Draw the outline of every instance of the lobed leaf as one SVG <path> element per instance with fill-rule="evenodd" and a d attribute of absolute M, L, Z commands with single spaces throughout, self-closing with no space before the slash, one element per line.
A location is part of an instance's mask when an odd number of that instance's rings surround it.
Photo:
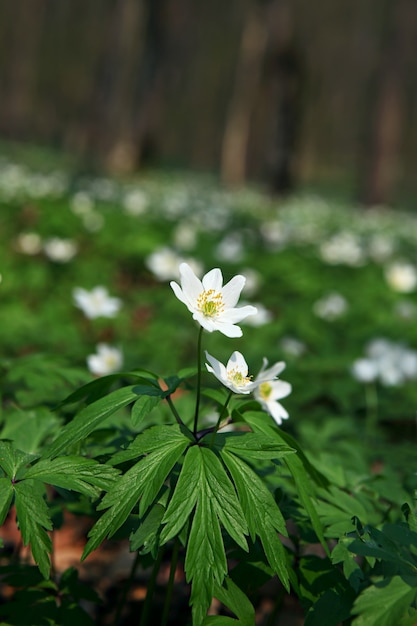
<path fill-rule="evenodd" d="M 417 613 L 415 609 L 411 609 L 411 605 L 415 602 L 417 594 L 416 579 L 410 584 L 400 576 L 394 576 L 393 578 L 381 581 L 365 589 L 362 594 L 358 596 L 353 607 L 353 615 L 358 616 L 353 619 L 352 626 L 397 626 L 413 626 L 416 621 Z"/>
<path fill-rule="evenodd" d="M 289 576 L 286 561 L 286 553 L 277 533 L 287 536 L 285 521 L 271 494 L 261 479 L 243 460 L 224 449 L 221 455 L 232 477 L 238 493 L 239 499 L 247 521 L 252 541 L 258 535 L 260 539 L 270 566 L 279 577 L 285 588 L 289 591 Z"/>
<path fill-rule="evenodd" d="M 43 486 L 33 480 L 28 479 L 14 484 L 16 513 L 24 545 L 31 544 L 31 549 L 35 562 L 37 563 L 42 574 L 45 578 L 49 578 L 50 562 L 48 555 L 52 550 L 52 543 L 50 538 L 46 531 L 52 529 L 52 524 L 50 519 L 47 505 L 44 498 L 44 491 Z"/>
<path fill-rule="evenodd" d="M 69 456 L 52 459 L 41 460 L 31 467 L 25 472 L 24 477 L 39 480 L 52 485 L 66 489 L 77 491 L 91 497 L 98 497 L 101 491 L 109 489 L 115 482 L 118 471 L 107 465 L 102 465 L 94 460 L 76 456 Z"/>
<path fill-rule="evenodd" d="M 37 457 L 31 454 L 23 452 L 15 448 L 12 442 L 8 441 L 0 441 L 0 466 L 11 480 L 12 479 L 16 478 L 20 469 Z"/>
<path fill-rule="evenodd" d="M 58 438 L 54 441 L 43 456 L 49 458 L 57 456 L 70 446 L 86 438 L 100 423 L 120 409 L 126 406 L 138 398 L 134 390 L 136 386 L 129 386 L 117 390 L 83 408 L 69 424 L 65 426 Z"/>
<path fill-rule="evenodd" d="M 9 478 L 0 478 L 0 525 L 2 525 L 8 513 L 11 503 L 13 499 L 14 492 L 12 484 Z"/>

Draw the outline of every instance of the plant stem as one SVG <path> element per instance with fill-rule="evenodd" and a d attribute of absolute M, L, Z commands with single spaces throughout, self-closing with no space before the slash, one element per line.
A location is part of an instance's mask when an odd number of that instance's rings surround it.
<path fill-rule="evenodd" d="M 172 556 L 171 561 L 171 565 L 169 578 L 167 588 L 166 596 L 164 604 L 163 613 L 161 621 L 161 626 L 166 626 L 168 620 L 169 610 L 171 603 L 174 582 L 176 569 L 178 560 L 179 546 L 179 542 L 178 537 L 174 544 Z"/>
<path fill-rule="evenodd" d="M 215 436 L 219 428 L 221 422 L 224 418 L 227 412 L 227 410 L 228 404 L 234 392 L 230 390 L 224 405 L 223 406 L 218 419 L 215 427 L 212 434 L 209 447 L 211 448 L 212 447 L 214 442 Z"/>
<path fill-rule="evenodd" d="M 163 547 L 159 551 L 158 556 L 156 560 L 149 580 L 145 601 L 142 610 L 139 626 L 146 626 L 148 622 L 149 617 L 152 604 L 152 600 L 156 585 L 157 574 L 158 575 L 164 552 Z"/>
<path fill-rule="evenodd" d="M 125 604 L 128 593 L 130 589 L 136 573 L 136 571 L 140 561 L 140 555 L 137 550 L 136 556 L 132 564 L 129 576 L 130 577 L 126 580 L 121 592 L 119 600 L 117 604 L 114 625 L 118 626 L 120 623 L 122 611 Z"/>
<path fill-rule="evenodd" d="M 172 400 L 170 395 L 168 395 L 167 397 L 166 395 L 166 400 L 177 422 L 180 426 L 184 426 L 184 424 L 180 417 Z"/>
<path fill-rule="evenodd" d="M 196 402 L 193 431 L 194 435 L 196 435 L 197 431 L 199 411 L 201 392 L 201 351 L 202 341 L 203 327 L 200 327 L 198 339 L 197 352 L 197 381 Z"/>

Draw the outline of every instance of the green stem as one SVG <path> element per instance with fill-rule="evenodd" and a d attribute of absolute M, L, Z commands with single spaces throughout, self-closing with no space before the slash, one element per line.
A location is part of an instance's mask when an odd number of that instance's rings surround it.
<path fill-rule="evenodd" d="M 132 564 L 129 576 L 124 585 L 117 605 L 115 618 L 114 623 L 115 626 L 119 626 L 121 619 L 122 611 L 125 605 L 127 596 L 130 589 L 132 585 L 136 572 L 138 566 L 140 561 L 140 555 L 137 550 L 136 556 Z"/>
<path fill-rule="evenodd" d="M 378 400 L 377 391 L 375 383 L 369 383 L 365 385 L 366 403 L 366 429 L 368 434 L 372 434 L 374 432 L 378 422 Z"/>
<path fill-rule="evenodd" d="M 196 436 L 198 424 L 199 410 L 201 394 L 201 360 L 202 362 L 201 355 L 202 337 L 203 331 L 203 327 L 200 327 L 198 339 L 197 352 L 197 381 L 196 402 L 196 406 L 195 410 L 193 432 Z"/>
<path fill-rule="evenodd" d="M 219 415 L 216 425 L 214 429 L 211 437 L 209 446 L 210 448 L 213 446 L 215 437 L 221 423 L 227 413 L 227 408 L 230 400 L 234 392 L 230 390 L 227 398 Z"/>
<path fill-rule="evenodd" d="M 164 552 L 163 547 L 159 551 L 157 559 L 155 562 L 149 581 L 146 595 L 144 604 L 142 610 L 139 626 L 145 626 L 147 625 L 151 609 L 153 596 L 156 586 L 156 580 L 158 575 Z"/>
<path fill-rule="evenodd" d="M 166 400 L 177 422 L 180 426 L 184 426 L 184 424 L 180 417 L 172 400 L 170 395 L 169 394 L 166 398 Z"/>
<path fill-rule="evenodd" d="M 163 613 L 161 620 L 161 626 L 166 626 L 168 620 L 169 610 L 171 603 L 176 569 L 178 560 L 179 548 L 180 544 L 178 538 L 177 538 L 174 544 L 172 556 L 171 561 L 171 565 L 169 578 L 167 588 L 166 596 L 164 604 Z"/>

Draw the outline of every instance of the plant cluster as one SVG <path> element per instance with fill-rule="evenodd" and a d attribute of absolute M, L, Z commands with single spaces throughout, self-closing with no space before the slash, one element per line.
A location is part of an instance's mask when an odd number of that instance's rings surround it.
<path fill-rule="evenodd" d="M 103 180 L 72 192 L 62 177 L 38 176 L 36 201 L 22 182 L 24 169 L 9 171 L 0 176 L 3 200 L 2 225 L 6 246 L 0 249 L 4 355 L 1 362 L 0 481 L 0 575 L 5 591 L 0 598 L 0 618 L 6 626 L 30 626 L 108 623 L 100 611 L 104 602 L 114 624 L 123 624 L 131 586 L 142 569 L 146 574 L 147 595 L 137 611 L 136 623 L 229 624 L 254 625 L 265 582 L 277 581 L 270 625 L 290 596 L 296 597 L 307 626 L 412 626 L 417 620 L 417 530 L 414 416 L 417 397 L 413 381 L 417 376 L 413 264 L 408 258 L 413 238 L 414 217 L 391 237 L 387 212 L 350 221 L 315 200 L 292 199 L 279 210 L 263 199 L 261 213 L 253 211 L 256 194 L 237 197 L 207 192 L 207 205 L 198 204 L 196 192 L 181 196 L 172 181 L 170 203 L 161 201 L 161 186 L 139 188 Z M 67 523 L 67 513 L 90 521 L 82 557 L 86 564 L 103 545 L 118 545 L 134 554 L 130 575 L 114 604 L 87 585 L 76 567 L 61 571 L 55 562 L 54 534 Z M 232 278 L 225 285 L 219 268 L 204 273 L 203 267 L 217 255 Z M 162 602 L 155 600 L 161 568 L 170 563 Z M 174 610 L 179 587 L 186 588 L 191 609 Z M 16 522 L 22 544 L 8 542 L 6 530 Z M 230 209 L 206 215 L 214 199 Z M 195 322 L 190 325 L 178 300 L 185 305 Z M 308 206 L 315 207 L 315 218 L 306 219 Z M 262 286 L 262 305 L 254 298 Z M 184 571 L 184 583 L 177 582 L 178 571 Z M 160 211 L 146 210 L 153 201 Z"/>

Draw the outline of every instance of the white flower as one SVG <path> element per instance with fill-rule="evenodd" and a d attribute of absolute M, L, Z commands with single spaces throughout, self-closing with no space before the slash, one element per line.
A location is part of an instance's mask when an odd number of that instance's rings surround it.
<path fill-rule="evenodd" d="M 131 216 L 138 216 L 143 214 L 146 212 L 148 205 L 148 198 L 145 192 L 138 188 L 133 188 L 127 191 L 122 201 L 125 213 Z"/>
<path fill-rule="evenodd" d="M 258 385 L 254 391 L 254 397 L 261 405 L 264 410 L 269 413 L 279 426 L 283 419 L 287 419 L 289 415 L 285 408 L 277 401 L 291 394 L 292 388 L 291 384 L 285 381 L 275 380 L 285 367 L 285 362 L 277 362 L 272 367 L 267 369 L 268 361 L 265 357 L 262 366 L 258 375 L 255 379 L 254 383 Z"/>
<path fill-rule="evenodd" d="M 223 261 L 238 263 L 243 259 L 245 250 L 241 234 L 235 234 L 228 235 L 217 245 L 215 253 L 216 253 L 216 257 Z"/>
<path fill-rule="evenodd" d="M 34 232 L 27 232 L 25 233 L 20 233 L 16 240 L 16 246 L 18 251 L 24 254 L 29 255 L 36 255 L 41 251 L 42 247 L 42 243 L 40 235 Z"/>
<path fill-rule="evenodd" d="M 332 321 L 342 316 L 346 312 L 348 307 L 346 299 L 340 294 L 333 292 L 314 303 L 313 310 L 315 314 L 325 320 Z"/>
<path fill-rule="evenodd" d="M 306 345 L 301 341 L 294 337 L 288 336 L 282 338 L 280 345 L 281 349 L 289 356 L 298 357 L 302 355 L 306 350 Z"/>
<path fill-rule="evenodd" d="M 61 263 L 65 263 L 69 261 L 77 254 L 78 248 L 76 243 L 69 239 L 63 239 L 56 236 L 45 241 L 43 247 L 45 254 L 50 260 Z"/>
<path fill-rule="evenodd" d="M 413 380 L 417 378 L 417 352 L 408 348 L 402 344 L 393 342 L 383 338 L 378 338 L 371 341 L 366 348 L 366 357 L 356 360 L 353 364 L 352 369 L 352 373 L 357 380 L 366 383 L 377 379 L 385 386 L 397 386 L 403 384 L 408 380 Z"/>
<path fill-rule="evenodd" d="M 81 309 L 87 318 L 92 319 L 99 317 L 107 317 L 111 318 L 115 316 L 119 310 L 122 304 L 120 299 L 109 296 L 108 291 L 104 286 L 98 286 L 89 291 L 79 287 L 74 288 L 73 292 L 73 296 L 76 306 Z"/>
<path fill-rule="evenodd" d="M 409 293 L 415 290 L 417 286 L 417 270 L 415 266 L 406 262 L 396 262 L 388 266 L 385 270 L 385 278 L 389 286 L 395 291 L 402 293 Z"/>
<path fill-rule="evenodd" d="M 87 356 L 87 362 L 88 368 L 90 372 L 98 376 L 103 376 L 119 371 L 123 363 L 123 357 L 122 352 L 118 348 L 112 347 L 104 343 L 97 344 L 97 353 Z"/>
<path fill-rule="evenodd" d="M 235 307 L 245 282 L 245 278 L 239 274 L 223 286 L 223 277 L 220 269 L 216 268 L 207 273 L 201 281 L 194 273 L 191 267 L 186 263 L 182 263 L 179 268 L 181 279 L 181 288 L 174 280 L 170 284 L 176 297 L 187 306 L 188 310 L 193 314 L 193 318 L 204 328 L 210 332 L 218 330 L 228 337 L 240 337 L 242 333 L 241 329 L 236 324 L 248 316 L 257 313 L 256 308 L 250 305 L 238 308 Z"/>
<path fill-rule="evenodd" d="M 177 278 L 178 274 L 178 266 L 181 260 L 177 252 L 170 248 L 166 247 L 161 247 L 156 250 L 145 259 L 145 263 L 148 268 L 153 274 L 157 280 L 164 281 L 174 278 Z"/>
<path fill-rule="evenodd" d="M 356 267 L 364 264 L 365 260 L 365 256 L 359 239 L 355 234 L 348 231 L 341 231 L 320 245 L 320 253 L 322 260 L 331 265 L 343 264 Z"/>
<path fill-rule="evenodd" d="M 225 386 L 236 393 L 243 394 L 249 394 L 260 385 L 264 382 L 272 380 L 285 366 L 283 363 L 278 363 L 267 370 L 261 370 L 256 380 L 252 382 L 252 377 L 248 375 L 248 366 L 242 354 L 237 351 L 233 352 L 226 366 L 212 356 L 206 351 L 206 358 L 209 363 L 206 363 L 207 370 L 211 373 Z"/>

